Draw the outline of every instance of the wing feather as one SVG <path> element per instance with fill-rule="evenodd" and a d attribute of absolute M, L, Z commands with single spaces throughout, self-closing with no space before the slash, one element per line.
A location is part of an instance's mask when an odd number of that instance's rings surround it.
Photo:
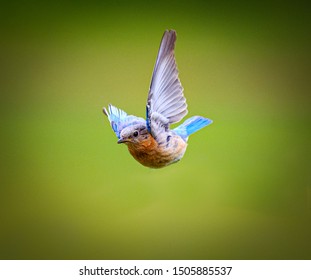
<path fill-rule="evenodd" d="M 119 140 L 120 138 L 120 134 L 123 129 L 128 126 L 143 123 L 141 124 L 146 124 L 145 120 L 142 118 L 137 117 L 132 115 L 129 115 L 124 111 L 110 104 L 109 103 L 108 110 L 104 107 L 103 110 L 104 114 L 107 116 L 113 130 L 118 138 Z"/>
<path fill-rule="evenodd" d="M 169 124 L 179 122 L 187 113 L 187 105 L 186 100 L 183 94 L 183 89 L 178 76 L 178 71 L 175 59 L 174 52 L 176 37 L 176 32 L 173 30 L 166 30 L 163 36 L 159 50 L 152 77 L 147 102 L 147 125 L 150 131 L 154 136 L 164 130 L 168 130 Z M 165 120 L 165 123 L 162 123 L 161 120 Z M 163 118 L 159 117 L 160 114 Z"/>

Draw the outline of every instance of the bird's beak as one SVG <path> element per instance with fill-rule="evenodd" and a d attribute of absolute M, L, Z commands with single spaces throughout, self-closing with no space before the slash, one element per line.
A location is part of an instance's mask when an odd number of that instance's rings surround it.
<path fill-rule="evenodd" d="M 127 142 L 126 140 L 121 138 L 121 139 L 118 140 L 117 143 L 120 144 Z"/>

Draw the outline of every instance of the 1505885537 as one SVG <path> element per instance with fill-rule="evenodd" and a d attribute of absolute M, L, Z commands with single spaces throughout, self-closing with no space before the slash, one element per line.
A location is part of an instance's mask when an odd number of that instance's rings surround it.
<path fill-rule="evenodd" d="M 173 270 L 173 275 L 229 275 L 232 269 L 232 267 L 214 267 L 210 266 L 212 267 L 174 267 Z"/>

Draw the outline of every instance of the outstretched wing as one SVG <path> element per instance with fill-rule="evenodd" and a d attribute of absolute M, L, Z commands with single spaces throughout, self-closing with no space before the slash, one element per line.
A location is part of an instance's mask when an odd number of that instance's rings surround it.
<path fill-rule="evenodd" d="M 178 76 L 178 72 L 174 54 L 174 49 L 176 38 L 176 32 L 173 30 L 166 30 L 162 39 L 154 69 L 147 101 L 147 126 L 150 133 L 156 138 L 157 135 L 163 131 L 168 130 L 170 124 L 178 122 L 187 114 L 187 107 L 186 100 L 183 94 L 183 89 Z"/>
<path fill-rule="evenodd" d="M 107 116 L 113 130 L 118 138 L 119 140 L 120 138 L 120 134 L 123 129 L 128 126 L 143 123 L 145 124 L 145 120 L 142 118 L 137 117 L 132 115 L 128 115 L 127 113 L 120 109 L 110 104 L 109 103 L 108 110 L 104 107 L 103 110 L 104 114 Z"/>

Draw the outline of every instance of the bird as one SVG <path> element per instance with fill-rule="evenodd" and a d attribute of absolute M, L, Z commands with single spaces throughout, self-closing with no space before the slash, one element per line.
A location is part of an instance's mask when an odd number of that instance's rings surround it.
<path fill-rule="evenodd" d="M 132 115 L 128 115 L 125 111 L 109 104 L 107 110 L 104 106 L 103 113 L 107 116 L 111 126 L 118 139 L 117 143 L 127 145 L 129 152 L 138 162 L 147 167 L 156 169 L 168 166 L 181 160 L 185 153 L 189 136 L 208 125 L 212 123 L 212 120 L 201 116 L 195 116 L 191 117 L 174 129 L 170 129 L 170 125 L 181 121 L 188 114 L 186 99 L 183 93 L 183 88 L 180 81 L 174 52 L 176 39 L 176 30 L 166 30 L 163 35 L 160 45 L 153 72 L 146 106 L 146 119 Z"/>

